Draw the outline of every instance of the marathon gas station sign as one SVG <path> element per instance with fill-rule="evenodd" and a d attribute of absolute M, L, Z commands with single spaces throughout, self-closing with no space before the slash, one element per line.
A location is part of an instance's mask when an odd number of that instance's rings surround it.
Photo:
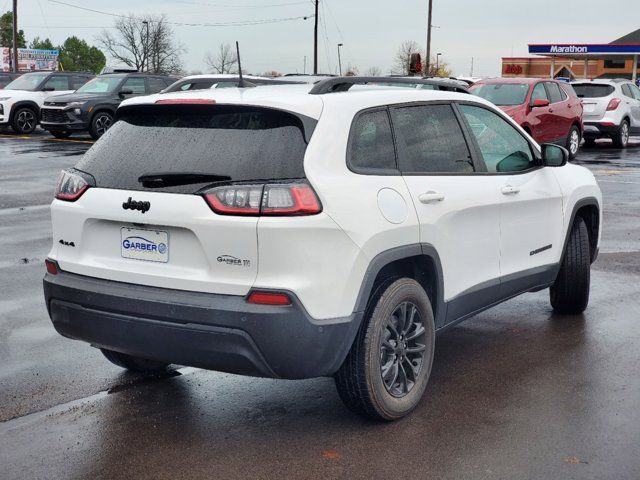
<path fill-rule="evenodd" d="M 58 62 L 59 50 L 29 49 L 22 49 L 18 48 L 18 71 L 29 71 L 44 70 L 49 71 L 54 70 L 58 70 Z M 0 71 L 7 72 L 12 71 L 12 48 L 0 47 L 1 58 Z"/>
<path fill-rule="evenodd" d="M 640 54 L 640 44 L 529 44 L 529 54 L 548 55 L 596 55 L 600 54 L 605 55 L 635 55 Z"/>

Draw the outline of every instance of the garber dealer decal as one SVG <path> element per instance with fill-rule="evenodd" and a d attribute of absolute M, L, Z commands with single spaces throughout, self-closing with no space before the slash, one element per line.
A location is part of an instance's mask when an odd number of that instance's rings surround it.
<path fill-rule="evenodd" d="M 162 243 L 157 244 L 154 242 L 139 236 L 131 236 L 124 239 L 122 243 L 123 248 L 127 250 L 145 251 L 152 252 L 157 252 L 163 254 L 166 252 L 167 248 L 166 244 Z"/>

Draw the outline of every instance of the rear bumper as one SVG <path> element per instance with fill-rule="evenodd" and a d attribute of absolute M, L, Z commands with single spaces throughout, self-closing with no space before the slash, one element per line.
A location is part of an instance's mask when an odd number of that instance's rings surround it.
<path fill-rule="evenodd" d="M 584 122 L 584 137 L 595 137 L 612 135 L 617 133 L 619 126 L 617 125 L 604 124 L 601 122 Z"/>
<path fill-rule="evenodd" d="M 357 312 L 346 318 L 317 322 L 310 317 L 294 295 L 292 306 L 263 306 L 247 304 L 244 297 L 172 290 L 110 281 L 63 272 L 56 275 L 45 274 L 44 285 L 46 304 L 55 329 L 64 336 L 87 342 L 95 346 L 145 358 L 220 371 L 253 376 L 296 379 L 332 375 L 337 371 L 347 354 L 359 327 L 362 314 Z"/>

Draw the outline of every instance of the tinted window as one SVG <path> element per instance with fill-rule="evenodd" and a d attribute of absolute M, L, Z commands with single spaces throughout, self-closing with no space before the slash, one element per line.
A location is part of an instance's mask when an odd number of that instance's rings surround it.
<path fill-rule="evenodd" d="M 599 98 L 608 96 L 612 94 L 615 90 L 614 86 L 603 84 L 577 84 L 573 83 L 572 86 L 576 93 L 579 98 Z"/>
<path fill-rule="evenodd" d="M 179 88 L 183 91 L 188 90 L 197 90 L 210 89 L 214 83 L 213 81 L 197 81 L 195 82 L 190 82 L 186 83 Z"/>
<path fill-rule="evenodd" d="M 115 75 L 110 74 L 102 76 L 94 78 L 86 83 L 78 89 L 78 93 L 106 93 L 114 91 L 117 88 L 124 77 L 123 75 Z"/>
<path fill-rule="evenodd" d="M 543 83 L 539 83 L 537 84 L 536 84 L 533 90 L 531 99 L 532 101 L 539 100 L 549 100 L 546 90 Z"/>
<path fill-rule="evenodd" d="M 148 78 L 149 89 L 149 93 L 155 93 L 159 92 L 165 88 L 166 88 L 166 84 L 165 83 L 162 79 L 158 78 L 150 77 L 152 78 Z"/>
<path fill-rule="evenodd" d="M 470 158 L 470 154 L 460 126 L 450 105 L 431 105 L 429 106 L 417 106 L 392 109 L 392 115 L 394 131 L 398 144 L 398 163 L 401 173 L 469 173 L 474 171 Z"/>
<path fill-rule="evenodd" d="M 44 84 L 42 88 L 47 89 L 51 89 L 55 91 L 60 91 L 69 90 L 69 76 L 60 76 L 56 75 L 48 79 Z"/>
<path fill-rule="evenodd" d="M 349 143 L 348 157 L 350 167 L 357 171 L 365 170 L 369 171 L 376 170 L 382 173 L 397 169 L 395 157 L 395 152 L 389 119 L 386 109 L 366 112 L 358 116 L 352 128 Z"/>
<path fill-rule="evenodd" d="M 630 98 L 634 98 L 634 96 L 630 87 L 631 86 L 627 84 L 623 84 L 621 88 L 624 95 Z"/>
<path fill-rule="evenodd" d="M 94 176 L 98 187 L 144 190 L 137 178 L 145 174 L 178 172 L 211 174 L 230 176 L 233 181 L 272 180 L 304 177 L 303 160 L 306 147 L 302 121 L 295 115 L 270 109 L 240 106 L 148 105 L 122 111 L 120 118 L 84 156 L 76 167 Z M 201 184 L 153 189 L 157 191 L 194 193 L 205 185 Z"/>
<path fill-rule="evenodd" d="M 141 77 L 129 77 L 123 84 L 121 88 L 123 90 L 132 90 L 133 94 L 145 94 L 145 79 Z"/>
<path fill-rule="evenodd" d="M 492 173 L 503 173 L 527 170 L 535 166 L 535 161 L 529 144 L 517 130 L 499 115 L 484 108 L 467 105 L 461 105 L 460 107 L 469 124 L 473 134 L 476 139 L 488 171 Z"/>
<path fill-rule="evenodd" d="M 502 106 L 519 105 L 525 102 L 529 88 L 529 84 L 507 83 L 500 83 L 498 84 L 490 84 L 480 85 L 472 89 L 471 93 L 486 99 L 495 104 Z"/>
<path fill-rule="evenodd" d="M 546 86 L 549 93 L 550 101 L 552 103 L 557 103 L 562 101 L 567 97 L 561 91 L 559 87 L 556 83 L 552 82 L 546 82 Z"/>

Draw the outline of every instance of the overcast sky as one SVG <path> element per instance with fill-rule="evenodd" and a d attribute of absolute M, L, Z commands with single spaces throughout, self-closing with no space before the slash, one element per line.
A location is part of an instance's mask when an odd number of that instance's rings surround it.
<path fill-rule="evenodd" d="M 434 0 L 432 52 L 441 52 L 455 74 L 469 75 L 473 56 L 476 76 L 499 75 L 501 56 L 527 55 L 527 43 L 607 43 L 640 27 L 640 1 L 560 0 Z M 319 50 L 320 71 L 335 73 L 337 68 L 337 43 L 343 43 L 343 67 L 349 64 L 357 66 L 362 72 L 375 65 L 388 72 L 399 44 L 410 39 L 426 46 L 427 0 L 321 0 Z M 313 54 L 313 19 L 247 26 L 173 26 L 176 37 L 186 48 L 184 63 L 186 71 L 207 70 L 203 60 L 207 50 L 214 50 L 220 43 L 241 42 L 243 69 L 256 74 L 269 70 L 302 73 L 305 55 L 307 59 L 307 73 L 311 71 Z M 313 14 L 313 0 L 108 0 L 60 0 L 68 3 L 116 14 L 166 14 L 169 21 L 180 23 L 227 23 L 291 18 Z M 75 35 L 94 44 L 101 30 L 112 26 L 114 17 L 80 10 L 43 0 L 19 0 L 19 20 L 28 42 L 36 36 L 51 38 L 55 44 L 62 43 L 67 36 Z M 4 12 L 11 8 L 11 0 L 0 0 L 0 9 Z"/>

